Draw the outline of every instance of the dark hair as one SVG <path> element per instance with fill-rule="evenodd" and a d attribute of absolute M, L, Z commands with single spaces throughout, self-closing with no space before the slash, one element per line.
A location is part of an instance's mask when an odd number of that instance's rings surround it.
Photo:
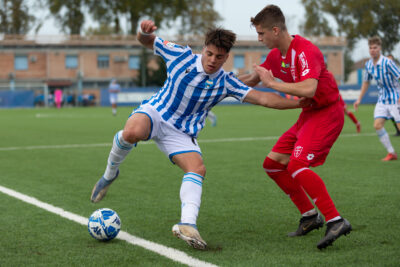
<path fill-rule="evenodd" d="M 211 28 L 213 29 L 209 29 L 205 36 L 205 46 L 207 46 L 211 44 L 216 46 L 218 48 L 222 48 L 226 50 L 228 53 L 233 46 L 236 40 L 236 34 L 229 30 L 224 29 L 220 28 Z"/>
<path fill-rule="evenodd" d="M 370 37 L 368 40 L 368 45 L 377 45 L 381 46 L 382 44 L 381 38 L 378 36 L 372 36 L 374 37 Z"/>
<path fill-rule="evenodd" d="M 275 5 L 268 5 L 260 11 L 255 17 L 251 17 L 250 21 L 254 27 L 259 25 L 263 27 L 263 28 L 267 28 L 272 29 L 273 27 L 277 27 L 285 31 L 287 30 L 285 22 L 285 18 L 284 15 L 279 7 Z"/>

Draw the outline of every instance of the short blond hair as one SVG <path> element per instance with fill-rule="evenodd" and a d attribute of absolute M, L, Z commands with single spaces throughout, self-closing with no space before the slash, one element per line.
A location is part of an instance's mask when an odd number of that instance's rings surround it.
<path fill-rule="evenodd" d="M 369 46 L 372 45 L 377 45 L 381 46 L 382 44 L 381 38 L 378 36 L 372 36 L 374 37 L 370 37 L 368 40 L 368 44 Z"/>

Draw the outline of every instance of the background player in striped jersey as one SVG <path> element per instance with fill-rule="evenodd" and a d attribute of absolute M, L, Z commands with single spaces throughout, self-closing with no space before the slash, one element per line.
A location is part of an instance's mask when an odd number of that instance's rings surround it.
<path fill-rule="evenodd" d="M 240 78 L 251 86 L 257 84 L 261 81 L 268 87 L 286 94 L 312 99 L 312 106 L 304 108 L 295 124 L 281 136 L 265 159 L 263 166 L 266 172 L 291 199 L 302 215 L 297 231 L 288 234 L 291 236 L 302 236 L 313 230 L 323 226 L 324 221 L 308 198 L 309 195 L 327 221 L 327 229 L 324 237 L 318 242 L 317 247 L 321 249 L 331 245 L 338 237 L 348 234 L 352 229 L 350 223 L 339 214 L 330 196 L 322 179 L 309 167 L 315 167 L 323 164 L 332 146 L 341 132 L 344 121 L 344 111 L 338 88 L 334 77 L 326 68 L 323 56 L 318 47 L 299 35 L 292 36 L 287 31 L 284 15 L 278 6 L 268 5 L 250 20 L 257 32 L 259 41 L 263 43 L 271 50 L 264 63 L 255 67 L 255 73 Z M 275 77 L 281 80 L 283 82 L 276 81 Z"/>
<path fill-rule="evenodd" d="M 369 84 L 372 79 L 376 79 L 379 92 L 378 99 L 374 112 L 374 127 L 382 144 L 386 149 L 388 153 L 382 160 L 384 161 L 397 160 L 397 155 L 390 141 L 390 138 L 384 127 L 385 121 L 389 119 L 393 118 L 397 124 L 398 128 L 400 127 L 400 88 L 399 84 L 400 74 L 400 70 L 394 62 L 381 54 L 381 39 L 377 36 L 369 38 L 368 42 L 371 59 L 365 63 L 364 80 L 361 87 L 361 91 L 358 100 L 353 104 L 356 111 L 363 97 L 368 90 Z"/>
<path fill-rule="evenodd" d="M 115 136 L 104 175 L 94 186 L 91 197 L 91 201 L 98 202 L 104 197 L 110 185 L 118 176 L 120 164 L 131 150 L 138 142 L 153 139 L 161 150 L 169 157 L 172 162 L 180 167 L 184 172 L 183 178 L 180 190 L 181 206 L 181 222 L 173 226 L 173 234 L 185 241 L 191 246 L 197 249 L 206 249 L 206 243 L 201 237 L 197 229 L 196 222 L 201 202 L 202 186 L 206 172 L 200 149 L 196 140 L 198 133 L 204 126 L 206 117 L 211 108 L 228 96 L 233 97 L 240 101 L 278 109 L 297 108 L 303 104 L 307 106 L 307 102 L 289 100 L 272 93 L 268 93 L 254 90 L 244 84 L 231 73 L 225 72 L 222 68 L 236 39 L 236 35 L 230 31 L 218 28 L 211 30 L 206 34 L 205 43 L 201 54 L 194 54 L 190 47 L 178 45 L 161 39 L 152 33 L 157 29 L 153 21 L 146 20 L 141 23 L 141 30 L 138 34 L 138 40 L 147 48 L 154 49 L 154 53 L 162 57 L 166 63 L 167 69 L 167 79 L 160 91 L 144 102 L 134 110 L 126 123 L 123 131 L 119 131 Z"/>

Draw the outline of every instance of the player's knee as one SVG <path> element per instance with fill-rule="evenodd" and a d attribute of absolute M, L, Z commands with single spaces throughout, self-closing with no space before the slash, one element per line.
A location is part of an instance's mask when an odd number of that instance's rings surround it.
<path fill-rule="evenodd" d="M 200 165 L 193 170 L 193 172 L 198 174 L 202 176 L 203 177 L 205 177 L 206 173 L 206 168 L 204 164 L 202 164 Z"/>
<path fill-rule="evenodd" d="M 300 172 L 304 170 L 308 169 L 309 165 L 303 162 L 296 160 L 291 160 L 288 165 L 287 168 L 288 171 L 290 175 L 294 178 Z"/>
<path fill-rule="evenodd" d="M 267 156 L 264 161 L 263 163 L 263 167 L 266 173 L 269 177 L 273 179 L 275 178 L 275 174 L 286 169 L 286 166 L 272 159 Z"/>
<path fill-rule="evenodd" d="M 146 133 L 141 128 L 136 126 L 131 126 L 133 127 L 126 128 L 123 130 L 123 134 L 122 135 L 125 141 L 126 141 L 133 144 L 133 143 L 137 143 L 139 141 L 148 139 L 147 138 Z"/>

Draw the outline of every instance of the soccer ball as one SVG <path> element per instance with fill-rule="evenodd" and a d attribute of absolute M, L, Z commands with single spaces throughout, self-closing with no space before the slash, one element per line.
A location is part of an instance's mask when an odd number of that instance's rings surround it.
<path fill-rule="evenodd" d="M 121 226 L 121 222 L 118 214 L 114 211 L 108 208 L 103 208 L 95 211 L 92 214 L 89 218 L 88 225 L 88 230 L 91 236 L 96 239 L 102 241 L 107 241 L 111 240 L 117 236 L 120 230 Z"/>

